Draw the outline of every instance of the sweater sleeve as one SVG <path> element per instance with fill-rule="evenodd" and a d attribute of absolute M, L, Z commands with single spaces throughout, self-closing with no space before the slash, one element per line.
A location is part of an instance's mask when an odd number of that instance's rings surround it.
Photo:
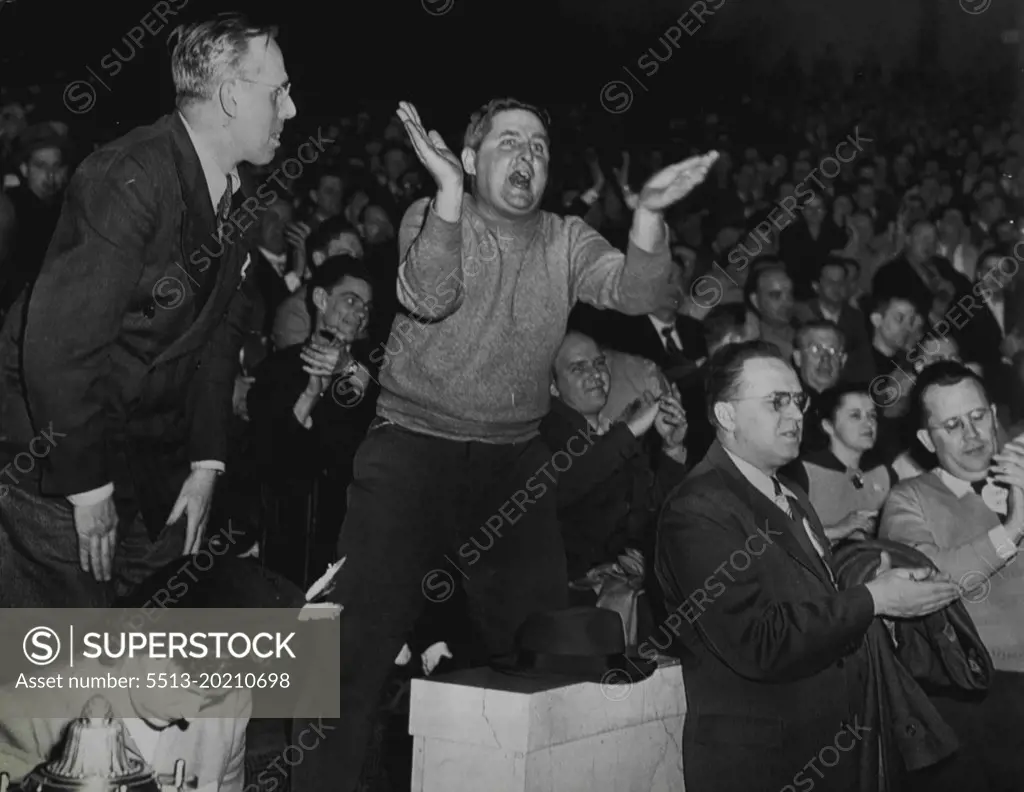
<path fill-rule="evenodd" d="M 461 222 L 449 223 L 439 217 L 432 207 L 432 199 L 424 198 L 411 205 L 403 218 L 399 232 L 400 263 L 398 275 L 397 296 L 402 305 L 417 316 L 437 320 L 447 317 L 458 309 L 463 299 L 462 235 Z"/>
<path fill-rule="evenodd" d="M 573 293 L 572 302 L 582 301 L 598 307 L 615 310 L 628 315 L 643 315 L 653 312 L 658 306 L 660 295 L 667 290 L 672 263 L 667 242 L 663 242 L 655 252 L 648 252 L 640 248 L 630 240 L 625 254 L 615 248 L 596 231 L 578 218 L 567 218 L 565 222 L 568 236 L 570 273 Z"/>
<path fill-rule="evenodd" d="M 1000 525 L 974 539 L 950 548 L 939 548 L 917 491 L 910 487 L 897 487 L 890 495 L 885 505 L 880 524 L 879 537 L 905 543 L 927 555 L 941 571 L 947 573 L 968 592 L 981 585 L 1007 563 L 1015 554 L 1008 549 L 1003 553 L 999 552 L 1006 544 L 1006 529 Z"/>

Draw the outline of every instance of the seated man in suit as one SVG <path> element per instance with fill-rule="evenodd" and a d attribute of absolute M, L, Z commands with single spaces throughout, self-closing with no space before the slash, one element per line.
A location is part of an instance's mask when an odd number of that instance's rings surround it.
<path fill-rule="evenodd" d="M 604 354 L 593 339 L 571 331 L 565 338 L 557 354 L 553 368 L 551 411 L 541 421 L 540 434 L 553 453 L 566 449 L 573 457 L 572 465 L 558 473 L 558 516 L 568 561 L 569 581 L 585 576 L 596 565 L 614 561 L 628 548 L 647 551 L 654 517 L 664 495 L 685 473 L 686 451 L 682 444 L 686 431 L 685 415 L 677 400 L 669 394 L 638 404 L 628 419 L 614 424 L 599 418 L 607 400 L 610 379 Z M 662 440 L 660 453 L 651 459 L 644 438 L 653 426 Z"/>
<path fill-rule="evenodd" d="M 802 326 L 796 333 L 793 354 L 793 362 L 798 372 L 803 388 L 809 399 L 808 415 L 805 421 L 801 447 L 804 452 L 821 450 L 828 447 L 828 439 L 821 427 L 821 417 L 818 403 L 822 394 L 838 384 L 847 360 L 845 335 L 832 321 L 818 319 Z"/>
<path fill-rule="evenodd" d="M 571 326 L 589 335 L 604 347 L 645 358 L 652 361 L 664 371 L 670 380 L 684 387 L 684 380 L 707 355 L 701 323 L 682 312 L 685 294 L 682 269 L 677 264 L 669 270 L 669 282 L 665 299 L 655 312 L 641 316 L 627 316 L 620 313 L 589 308 L 579 308 L 574 311 Z"/>
<path fill-rule="evenodd" d="M 369 346 L 361 342 L 372 315 L 375 296 L 366 266 L 349 256 L 335 256 L 320 265 L 310 281 L 306 309 L 312 317 L 313 335 L 307 343 L 276 350 L 255 370 L 255 381 L 248 396 L 248 410 L 251 420 L 256 477 L 275 506 L 264 513 L 268 565 L 298 582 L 308 573 L 308 561 L 316 556 L 320 563 L 332 556 L 345 513 L 346 491 L 351 479 L 355 454 L 374 417 L 379 388 Z M 297 539 L 296 526 L 307 524 L 315 519 L 316 531 L 309 546 Z M 318 496 L 314 501 L 310 494 L 318 481 Z M 315 502 L 316 514 L 309 513 Z"/>
<path fill-rule="evenodd" d="M 1024 443 L 1019 438 L 1000 447 L 995 410 L 978 375 L 958 362 L 942 361 L 923 369 L 914 391 L 914 414 L 919 426 L 918 439 L 937 459 L 938 467 L 896 485 L 882 513 L 880 537 L 907 543 L 922 551 L 965 589 L 964 603 L 993 659 L 996 672 L 986 696 L 971 700 L 952 699 L 940 694 L 933 701 L 966 745 L 958 756 L 925 772 L 919 788 L 933 790 L 969 789 L 978 791 L 1018 789 L 1024 765 L 1024 625 L 1024 567 L 1015 563 L 1024 538 Z"/>
<path fill-rule="evenodd" d="M 823 320 L 831 321 L 841 330 L 845 338 L 847 359 L 842 375 L 846 382 L 867 382 L 872 378 L 873 366 L 870 340 L 868 336 L 866 319 L 859 309 L 850 305 L 848 298 L 850 283 L 847 260 L 839 257 L 829 257 L 824 261 L 811 285 L 816 295 L 813 299 L 797 305 L 796 318 L 803 324 Z"/>
<path fill-rule="evenodd" d="M 796 327 L 794 312 L 793 284 L 784 264 L 776 259 L 763 257 L 752 265 L 745 287 L 745 297 L 750 307 L 757 315 L 760 339 L 773 344 L 779 348 L 788 360 L 793 351 Z"/>
<path fill-rule="evenodd" d="M 241 792 L 243 788 L 247 725 L 253 708 L 249 690 L 201 688 L 174 690 L 142 685 L 133 689 L 109 688 L 102 693 L 112 712 L 124 725 L 126 746 L 158 774 L 174 774 L 176 760 L 184 759 L 186 777 L 196 776 L 198 792 Z M 154 613 L 156 608 L 295 608 L 297 613 L 304 603 L 303 592 L 248 561 L 223 557 L 203 571 L 189 559 L 179 559 L 158 570 L 129 597 L 118 602 L 120 606 Z M 39 690 L 38 697 L 52 695 L 55 699 L 38 707 L 50 717 L 36 717 L 24 712 L 26 696 L 9 687 L 0 689 L 0 771 L 9 773 L 15 784 L 58 751 L 67 728 L 97 691 L 93 690 Z M 187 670 L 182 661 L 135 656 L 112 661 L 86 660 L 75 664 L 75 676 L 132 676 L 146 679 L 149 674 L 180 674 Z M 67 717 L 51 717 L 57 712 L 67 712 Z"/>
<path fill-rule="evenodd" d="M 343 216 L 329 218 L 320 224 L 309 236 L 306 243 L 306 262 L 302 274 L 302 284 L 288 297 L 279 304 L 272 324 L 271 339 L 276 350 L 304 343 L 309 339 L 312 328 L 307 306 L 308 282 L 319 267 L 330 257 L 344 255 L 359 259 L 363 258 L 364 250 L 357 232 Z"/>
<path fill-rule="evenodd" d="M 958 597 L 958 587 L 949 580 L 931 579 L 925 570 L 889 569 L 886 557 L 872 582 L 839 591 L 833 578 L 828 542 L 806 494 L 794 484 L 780 481 L 776 471 L 798 457 L 806 399 L 792 365 L 770 343 L 754 342 L 726 346 L 708 362 L 707 403 L 719 433 L 708 455 L 672 493 L 659 518 L 655 567 L 668 607 L 678 616 L 684 642 L 683 667 L 688 707 L 683 736 L 683 763 L 687 788 L 720 792 L 769 792 L 815 784 L 808 761 L 831 746 L 838 760 L 826 770 L 829 792 L 878 789 L 877 732 L 864 730 L 871 657 L 864 638 L 877 616 L 910 617 L 937 611 Z M 862 778 L 862 767 L 870 768 L 870 776 Z"/>

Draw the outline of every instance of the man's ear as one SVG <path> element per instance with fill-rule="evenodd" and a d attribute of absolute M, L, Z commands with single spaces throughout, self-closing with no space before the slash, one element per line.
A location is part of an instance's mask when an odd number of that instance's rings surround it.
<path fill-rule="evenodd" d="M 312 254 L 312 260 L 315 267 L 321 266 L 326 259 L 326 251 L 314 251 Z"/>
<path fill-rule="evenodd" d="M 935 453 L 935 447 L 928 431 L 922 428 L 917 431 L 917 438 L 929 453 Z"/>
<path fill-rule="evenodd" d="M 870 316 L 870 321 L 874 328 L 877 330 L 880 326 L 882 322 L 882 317 L 880 313 L 876 312 L 872 312 Z"/>
<path fill-rule="evenodd" d="M 795 366 L 798 370 L 802 367 L 802 351 L 798 349 L 794 349 L 792 355 L 792 359 Z"/>
<path fill-rule="evenodd" d="M 461 159 L 464 171 L 467 175 L 475 176 L 477 171 L 476 166 L 477 152 L 466 146 L 461 153 Z"/>
<path fill-rule="evenodd" d="M 560 394 L 559 390 L 555 382 L 553 380 L 550 384 L 549 389 L 550 394 L 552 397 L 559 398 Z"/>
<path fill-rule="evenodd" d="M 237 87 L 237 81 L 228 79 L 222 82 L 219 88 L 218 94 L 221 106 L 227 116 L 233 118 L 237 117 L 237 109 L 238 101 L 236 95 Z"/>
<path fill-rule="evenodd" d="M 27 179 L 28 169 L 27 162 L 22 162 L 19 167 L 19 171 L 21 175 L 24 179 Z"/>
<path fill-rule="evenodd" d="M 731 432 L 735 424 L 734 417 L 735 419 L 734 409 L 732 405 L 724 401 L 720 401 L 715 404 L 713 409 L 716 420 L 719 425 L 728 432 Z"/>

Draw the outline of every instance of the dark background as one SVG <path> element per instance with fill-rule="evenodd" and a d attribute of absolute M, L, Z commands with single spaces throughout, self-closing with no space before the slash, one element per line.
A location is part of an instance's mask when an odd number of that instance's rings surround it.
<path fill-rule="evenodd" d="M 326 112 L 349 112 L 362 104 L 392 106 L 401 97 L 420 105 L 427 123 L 448 132 L 463 127 L 467 112 L 494 96 L 513 95 L 554 107 L 584 103 L 598 111 L 601 87 L 622 75 L 650 47 L 657 47 L 667 27 L 694 5 L 693 0 L 374 0 L 325 3 L 252 0 L 236 7 L 219 0 L 169 0 L 180 11 L 157 35 L 149 35 L 136 47 L 123 37 L 156 5 L 154 0 L 97 4 L 47 0 L 0 0 L 0 83 L 9 97 L 36 83 L 33 99 L 45 117 L 75 122 L 103 139 L 170 110 L 173 100 L 165 39 L 176 21 L 190 22 L 222 10 L 243 10 L 255 20 L 277 23 L 300 117 L 309 123 Z M 1020 46 L 1000 40 L 1024 10 L 1021 0 L 727 0 L 693 37 L 686 35 L 629 111 L 614 120 L 638 143 L 652 118 L 689 116 L 745 89 L 787 93 L 787 85 L 759 85 L 769 65 L 791 48 L 806 66 L 830 43 L 846 66 L 854 70 L 865 55 L 880 61 L 887 70 L 916 62 L 963 73 L 1017 70 Z M 97 103 L 90 112 L 76 117 L 63 108 L 62 93 L 69 80 L 88 79 L 90 68 L 106 80 L 107 88 L 97 85 Z M 116 49 L 123 68 L 110 78 L 99 64 Z M 983 13 L 966 14 L 962 4 L 990 4 Z"/>

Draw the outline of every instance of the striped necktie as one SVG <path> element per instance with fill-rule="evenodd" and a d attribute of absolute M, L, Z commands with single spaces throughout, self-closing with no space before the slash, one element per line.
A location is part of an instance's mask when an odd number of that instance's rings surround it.
<path fill-rule="evenodd" d="M 819 539 L 814 533 L 806 513 L 796 498 L 784 493 L 778 480 L 773 477 L 774 493 L 774 502 L 790 519 L 800 523 L 804 529 L 805 533 L 821 560 L 831 582 L 838 588 L 837 582 L 829 564 L 829 556 Z"/>

